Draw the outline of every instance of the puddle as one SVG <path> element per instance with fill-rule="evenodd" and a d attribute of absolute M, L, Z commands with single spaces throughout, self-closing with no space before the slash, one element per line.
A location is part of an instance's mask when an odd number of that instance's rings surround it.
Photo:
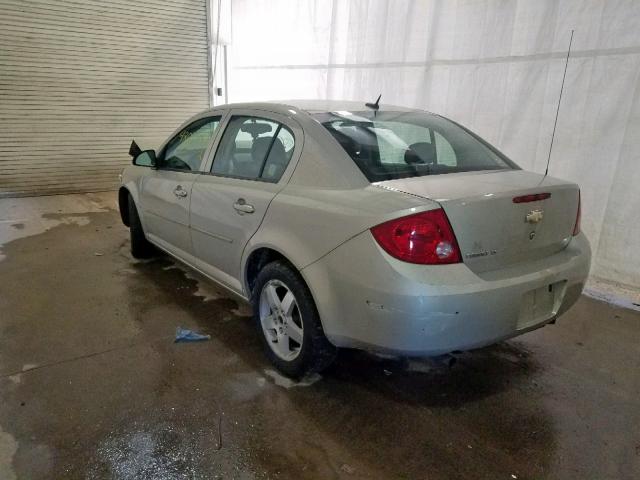
<path fill-rule="evenodd" d="M 233 471 L 235 475 L 228 478 L 250 479 L 256 478 L 243 453 L 230 448 L 217 451 L 212 448 L 215 441 L 211 436 L 211 432 L 204 432 L 197 429 L 193 430 L 171 424 L 165 424 L 147 431 L 139 431 L 116 435 L 111 435 L 101 442 L 98 448 L 96 461 L 92 464 L 86 477 L 92 479 L 112 478 L 122 480 L 152 479 L 157 480 L 227 478 L 226 476 L 212 474 L 217 471 Z M 207 462 L 216 464 L 207 466 Z"/>
<path fill-rule="evenodd" d="M 180 475 L 190 473 L 186 478 L 191 478 L 195 472 L 189 472 L 181 471 L 180 464 L 186 463 L 183 453 L 174 451 L 169 455 L 163 455 L 159 450 L 164 447 L 156 436 L 146 432 L 136 432 L 122 437 L 110 438 L 103 442 L 97 452 L 99 457 L 107 466 L 113 478 L 122 479 L 152 478 L 157 479 L 167 479 L 176 478 Z"/>
<path fill-rule="evenodd" d="M 196 282 L 196 291 L 192 294 L 202 298 L 204 302 L 221 299 L 225 297 L 225 295 L 208 281 L 197 276 L 187 267 L 176 262 L 176 263 L 162 268 L 166 271 L 175 269 L 181 271 L 187 279 L 192 280 Z"/>
<path fill-rule="evenodd" d="M 6 432 L 0 427 L 0 478 L 3 480 L 16 480 L 17 478 L 12 466 L 13 458 L 17 450 L 18 445 L 13 436 Z"/>
<path fill-rule="evenodd" d="M 285 376 L 274 370 L 270 369 L 265 369 L 263 373 L 273 380 L 276 385 L 289 389 L 297 387 L 307 387 L 312 385 L 318 381 L 322 379 L 322 376 L 316 373 L 305 377 L 298 381 L 295 381 Z"/>
<path fill-rule="evenodd" d="M 14 240 L 41 234 L 59 225 L 74 225 L 83 226 L 88 224 L 90 220 L 86 214 L 108 211 L 110 207 L 106 206 L 104 196 L 88 194 L 84 195 L 52 196 L 13 199 L 3 199 L 0 203 L 0 218 L 4 217 L 0 222 L 0 261 L 5 258 L 2 252 L 2 246 Z"/>
<path fill-rule="evenodd" d="M 249 317 L 253 315 L 252 308 L 247 302 L 236 299 L 222 287 L 217 286 L 213 281 L 201 276 L 193 271 L 188 267 L 183 265 L 178 261 L 168 256 L 173 264 L 163 267 L 163 271 L 178 270 L 183 273 L 186 279 L 196 282 L 196 289 L 193 295 L 201 298 L 206 302 L 223 299 L 233 299 L 237 306 L 228 310 L 234 316 Z"/>
<path fill-rule="evenodd" d="M 44 216 L 37 220 L 29 221 L 25 221 L 18 223 L 13 223 L 3 222 L 11 228 L 3 228 L 0 225 L 0 261 L 4 260 L 5 256 L 2 252 L 2 245 L 18 239 L 41 234 L 51 229 L 60 225 L 71 225 L 84 226 L 90 223 L 90 219 L 86 216 L 79 215 L 77 216 L 63 216 L 55 218 L 47 218 Z"/>
<path fill-rule="evenodd" d="M 257 397 L 264 392 L 267 382 L 265 378 L 255 373 L 251 372 L 252 373 L 241 373 L 234 375 L 233 379 L 227 382 L 227 384 L 231 394 L 231 398 L 235 401 L 240 402 L 250 401 Z"/>

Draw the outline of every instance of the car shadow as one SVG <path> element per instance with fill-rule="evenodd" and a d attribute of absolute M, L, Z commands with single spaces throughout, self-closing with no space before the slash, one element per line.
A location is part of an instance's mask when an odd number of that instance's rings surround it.
<path fill-rule="evenodd" d="M 390 396 L 393 400 L 433 407 L 444 406 L 456 408 L 495 394 L 528 378 L 538 367 L 528 350 L 518 344 L 503 342 L 482 349 L 454 354 L 455 364 L 451 366 L 445 365 L 436 359 L 420 358 L 382 358 L 370 353 L 354 350 L 342 350 L 337 361 L 324 375 L 336 381 L 357 385 L 382 395 Z"/>
<path fill-rule="evenodd" d="M 552 418 L 544 409 L 544 389 L 536 380 L 536 374 L 542 367 L 531 352 L 516 340 L 456 355 L 457 363 L 451 368 L 425 360 L 380 357 L 363 351 L 342 350 L 334 364 L 324 372 L 320 381 L 289 385 L 297 388 L 284 389 L 278 385 L 277 400 L 263 401 L 251 400 L 253 421 L 262 425 L 264 435 L 251 437 L 247 446 L 257 452 L 283 450 L 282 457 L 257 453 L 257 459 L 267 471 L 276 470 L 296 477 L 291 465 L 293 454 L 295 465 L 329 463 L 332 476 L 339 477 L 344 474 L 331 458 L 348 452 L 358 471 L 376 472 L 387 478 L 413 478 L 431 468 L 433 478 L 508 478 L 511 474 L 521 478 L 539 478 L 546 473 L 556 444 Z M 263 354 L 257 331 L 247 309 L 221 291 L 221 296 L 207 300 L 196 295 L 200 282 L 207 281 L 173 266 L 173 260 L 162 256 L 152 261 L 134 263 L 135 271 L 162 291 L 162 297 L 189 313 L 202 333 L 208 333 L 232 350 L 255 375 L 267 378 L 264 373 L 273 370 Z M 281 404 L 286 404 L 306 421 L 285 423 L 274 419 Z M 309 438 L 309 427 L 319 432 L 321 439 Z M 316 454 L 300 453 L 303 446 Z M 468 462 L 462 466 L 460 458 L 467 458 Z M 365 479 L 376 475 L 363 473 Z"/>
<path fill-rule="evenodd" d="M 326 380 L 357 385 L 402 401 L 430 406 L 460 406 L 494 394 L 531 376 L 539 367 L 528 349 L 517 341 L 510 341 L 471 351 L 452 354 L 456 364 L 449 366 L 435 359 L 389 357 L 358 350 L 342 349 L 333 365 L 322 374 Z M 219 293 L 221 297 L 207 300 L 197 296 L 198 282 L 210 282 L 194 272 L 185 273 L 186 266 L 176 268 L 176 262 L 165 254 L 154 259 L 135 263 L 135 269 L 164 290 L 168 298 L 190 312 L 205 332 L 224 342 L 256 370 L 263 370 L 270 365 L 264 356 L 248 305 L 235 299 L 219 287 L 213 286 Z"/>

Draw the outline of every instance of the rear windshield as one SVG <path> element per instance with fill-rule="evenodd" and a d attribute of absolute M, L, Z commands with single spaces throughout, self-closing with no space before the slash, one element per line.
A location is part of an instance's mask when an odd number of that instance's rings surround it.
<path fill-rule="evenodd" d="M 336 139 L 371 182 L 419 176 L 485 170 L 519 169 L 519 167 L 494 148 L 472 133 L 455 123 L 439 116 L 420 112 L 383 112 L 363 111 L 351 112 L 342 111 L 320 113 L 313 115 Z"/>

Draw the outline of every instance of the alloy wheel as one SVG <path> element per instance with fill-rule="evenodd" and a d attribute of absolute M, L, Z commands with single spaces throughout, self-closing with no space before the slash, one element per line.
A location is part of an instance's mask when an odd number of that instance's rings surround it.
<path fill-rule="evenodd" d="M 302 349 L 303 337 L 303 324 L 300 310 L 293 292 L 280 280 L 272 279 L 265 283 L 260 295 L 259 314 L 263 332 L 272 351 L 280 358 L 286 361 L 291 361 L 298 357 Z"/>

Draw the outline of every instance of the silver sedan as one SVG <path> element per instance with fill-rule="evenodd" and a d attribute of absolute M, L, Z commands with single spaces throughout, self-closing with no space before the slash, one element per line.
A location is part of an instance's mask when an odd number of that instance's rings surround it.
<path fill-rule="evenodd" d="M 298 102 L 224 105 L 188 119 L 157 151 L 132 147 L 133 164 L 123 171 L 119 199 L 122 221 L 130 227 L 132 256 L 147 257 L 158 247 L 253 305 L 257 328 L 269 359 L 285 374 L 296 377 L 330 365 L 338 347 L 358 348 L 397 355 L 431 356 L 480 347 L 535 329 L 555 320 L 579 298 L 590 267 L 590 246 L 580 228 L 580 191 L 576 184 L 523 170 L 496 149 L 465 128 L 444 117 L 413 109 L 351 102 Z"/>

